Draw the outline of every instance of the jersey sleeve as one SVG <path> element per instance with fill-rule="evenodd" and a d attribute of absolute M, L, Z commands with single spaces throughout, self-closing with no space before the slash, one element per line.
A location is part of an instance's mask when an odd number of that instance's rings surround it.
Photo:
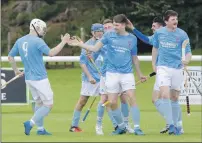
<path fill-rule="evenodd" d="M 131 55 L 134 56 L 138 55 L 137 54 L 137 39 L 138 38 L 134 37 L 133 46 L 131 51 Z"/>
<path fill-rule="evenodd" d="M 185 50 L 186 55 L 187 53 L 191 53 L 191 49 L 190 42 L 189 38 L 186 32 L 185 33 L 183 39 L 183 41 L 188 39 L 189 41 L 189 42 L 186 47 Z"/>
<path fill-rule="evenodd" d="M 102 37 L 100 41 L 103 45 L 107 45 L 108 43 L 109 32 L 106 32 Z"/>
<path fill-rule="evenodd" d="M 88 59 L 87 58 L 86 54 L 86 50 L 82 49 L 80 56 L 80 64 L 87 64 Z"/>
<path fill-rule="evenodd" d="M 101 53 L 101 48 L 100 50 L 94 53 L 93 53 L 92 57 L 93 55 L 94 62 L 96 60 Z"/>
<path fill-rule="evenodd" d="M 158 50 L 159 47 L 158 34 L 156 31 L 155 34 L 153 36 L 153 47 L 157 48 Z"/>
<path fill-rule="evenodd" d="M 16 41 L 14 45 L 8 55 L 11 57 L 14 57 L 18 55 L 19 54 L 18 47 L 18 42 Z"/>
<path fill-rule="evenodd" d="M 145 43 L 150 44 L 151 45 L 149 37 L 143 34 L 139 31 L 136 29 L 134 29 L 133 32 L 139 39 Z"/>
<path fill-rule="evenodd" d="M 38 44 L 38 47 L 37 47 L 43 54 L 48 55 L 49 55 L 50 49 L 46 43 L 41 39 L 40 40 Z"/>
<path fill-rule="evenodd" d="M 148 36 L 149 42 L 150 45 L 154 45 L 153 44 L 154 35 L 150 36 Z"/>

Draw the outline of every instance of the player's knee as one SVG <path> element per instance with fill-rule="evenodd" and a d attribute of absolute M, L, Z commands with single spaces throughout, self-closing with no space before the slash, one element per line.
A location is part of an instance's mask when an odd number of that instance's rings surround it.
<path fill-rule="evenodd" d="M 162 90 L 161 93 L 161 98 L 165 99 L 169 99 L 170 97 L 170 92 L 165 90 Z"/>
<path fill-rule="evenodd" d="M 134 96 L 128 96 L 127 99 L 128 97 L 128 102 L 130 106 L 136 106 L 136 97 Z"/>
<path fill-rule="evenodd" d="M 164 95 L 163 94 L 162 99 L 169 99 L 169 96 L 168 95 Z"/>
<path fill-rule="evenodd" d="M 114 110 L 118 108 L 118 105 L 114 103 L 110 103 L 109 107 L 110 107 L 111 110 Z"/>
<path fill-rule="evenodd" d="M 117 109 L 118 108 L 118 104 L 117 101 L 113 100 L 114 101 L 110 101 L 108 107 L 112 109 L 113 110 Z"/>
<path fill-rule="evenodd" d="M 178 101 L 179 97 L 180 91 L 173 89 L 172 88 L 171 93 L 170 99 L 173 101 Z"/>
<path fill-rule="evenodd" d="M 178 101 L 178 96 L 172 96 L 169 98 L 173 101 Z"/>
<path fill-rule="evenodd" d="M 110 105 L 117 105 L 118 104 L 116 100 L 112 100 L 111 102 L 110 100 Z"/>
<path fill-rule="evenodd" d="M 103 104 L 104 103 L 105 103 L 108 99 L 107 95 L 102 95 L 101 98 L 100 102 Z"/>
<path fill-rule="evenodd" d="M 153 104 L 158 100 L 159 96 L 159 95 L 154 91 L 152 95 L 152 102 Z"/>
<path fill-rule="evenodd" d="M 37 99 L 36 101 L 35 99 L 35 105 L 38 106 L 42 106 L 43 104 L 42 100 L 41 99 Z"/>
<path fill-rule="evenodd" d="M 127 102 L 127 98 L 126 93 L 122 93 L 120 97 L 121 103 L 126 104 Z"/>
<path fill-rule="evenodd" d="M 48 107 L 51 108 L 53 107 L 53 99 L 49 99 L 51 100 L 45 100 L 43 101 L 43 105 Z"/>
<path fill-rule="evenodd" d="M 86 105 L 87 101 L 87 98 L 81 98 L 78 103 L 80 107 L 81 108 L 82 108 Z"/>

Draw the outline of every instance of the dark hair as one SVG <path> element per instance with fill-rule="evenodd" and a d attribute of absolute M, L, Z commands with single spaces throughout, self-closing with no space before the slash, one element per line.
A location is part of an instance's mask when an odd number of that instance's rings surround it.
<path fill-rule="evenodd" d="M 164 14 L 164 18 L 163 16 L 164 21 L 169 21 L 167 20 L 171 17 L 169 16 L 178 16 L 178 13 L 176 11 L 172 10 L 167 10 Z"/>
<path fill-rule="evenodd" d="M 158 23 L 160 25 L 165 26 L 165 24 L 163 20 L 161 20 L 163 19 L 159 17 L 155 17 L 153 20 L 153 23 Z"/>
<path fill-rule="evenodd" d="M 113 21 L 117 23 L 123 23 L 127 24 L 127 17 L 123 14 L 119 14 L 113 17 Z"/>
<path fill-rule="evenodd" d="M 103 22 L 103 24 L 111 23 L 114 22 L 110 19 L 105 19 Z"/>

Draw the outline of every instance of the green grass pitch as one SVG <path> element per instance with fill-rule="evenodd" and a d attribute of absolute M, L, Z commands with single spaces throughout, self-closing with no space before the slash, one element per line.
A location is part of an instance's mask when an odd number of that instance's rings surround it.
<path fill-rule="evenodd" d="M 48 75 L 52 88 L 54 92 L 54 106 L 51 112 L 45 120 L 45 128 L 54 135 L 50 136 L 36 136 L 36 127 L 34 127 L 32 131 L 30 136 L 25 136 L 24 131 L 23 122 L 31 118 L 32 112 L 31 105 L 27 106 L 2 106 L 2 141 L 5 142 L 108 142 L 176 142 L 201 142 L 202 129 L 201 116 L 201 106 L 195 106 L 191 105 L 191 116 L 188 117 L 186 111 L 186 107 L 182 105 L 183 115 L 183 125 L 185 134 L 178 136 L 170 136 L 167 134 L 162 135 L 158 132 L 165 126 L 165 122 L 162 118 L 157 112 L 154 106 L 151 101 L 151 95 L 155 78 L 151 78 L 145 83 L 138 85 L 136 90 L 137 96 L 137 102 L 140 108 L 141 120 L 141 129 L 145 132 L 146 136 L 136 136 L 132 134 L 128 134 L 117 136 L 111 136 L 110 133 L 112 132 L 113 128 L 108 116 L 105 111 L 103 123 L 104 136 L 97 136 L 95 133 L 96 116 L 96 112 L 97 104 L 99 100 L 97 99 L 89 115 L 84 123 L 80 122 L 80 126 L 84 131 L 81 133 L 72 133 L 68 131 L 70 126 L 74 108 L 77 101 L 80 95 L 81 79 L 81 69 L 78 67 L 73 69 L 66 69 L 48 70 Z M 151 66 L 151 62 L 141 62 L 141 66 L 142 72 L 146 75 L 150 74 L 152 70 Z M 81 117 L 82 119 L 83 117 L 93 98 L 91 98 L 83 110 Z M 198 62 L 192 62 L 191 66 L 192 65 L 202 65 Z M 1 67 L 5 66 L 3 63 Z"/>

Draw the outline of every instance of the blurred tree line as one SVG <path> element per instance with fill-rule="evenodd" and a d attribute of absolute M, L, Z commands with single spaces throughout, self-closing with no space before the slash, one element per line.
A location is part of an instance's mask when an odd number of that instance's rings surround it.
<path fill-rule="evenodd" d="M 48 26 L 48 31 L 45 37 L 45 40 L 51 48 L 55 46 L 60 42 L 60 34 L 63 34 L 67 32 L 72 35 L 76 35 L 80 36 L 80 29 L 82 26 L 85 30 L 85 39 L 90 38 L 90 28 L 92 23 L 102 22 L 106 18 L 113 18 L 114 15 L 122 13 L 126 15 L 133 23 L 135 27 L 147 35 L 152 35 L 151 26 L 153 18 L 156 16 L 162 17 L 163 13 L 168 9 L 172 9 L 178 12 L 179 16 L 179 24 L 178 26 L 187 32 L 190 38 L 192 49 L 198 48 L 202 48 L 202 41 L 198 39 L 202 37 L 202 19 L 201 21 L 202 13 L 202 1 L 200 0 L 157 0 L 126 0 L 128 1 L 120 0 L 70 0 L 38 0 L 34 1 L 28 0 L 20 0 L 16 1 L 8 0 L 2 0 L 1 3 L 2 8 L 1 11 L 2 16 L 1 29 L 1 49 L 5 56 L 9 52 L 7 51 L 8 39 L 7 33 L 11 31 L 11 48 L 14 43 L 16 39 L 28 33 L 29 31 L 29 24 L 32 18 L 38 18 L 42 19 L 47 22 Z M 138 40 L 138 47 L 139 53 L 146 53 L 151 52 L 151 46 L 145 44 Z M 79 48 L 72 48 L 73 53 L 79 53 Z"/>

